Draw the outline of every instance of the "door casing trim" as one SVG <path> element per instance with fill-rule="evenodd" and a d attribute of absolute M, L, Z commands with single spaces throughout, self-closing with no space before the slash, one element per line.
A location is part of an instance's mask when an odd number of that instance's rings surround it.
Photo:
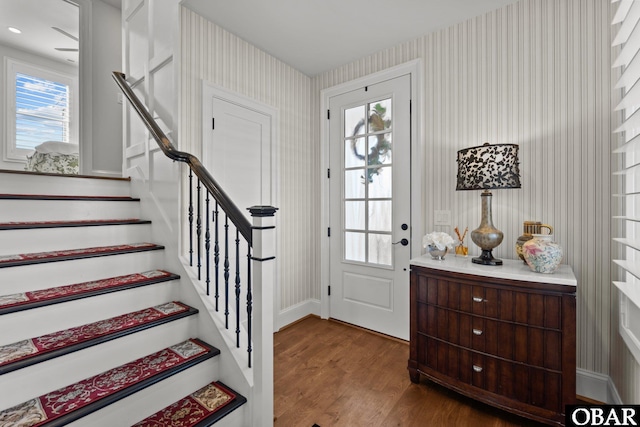
<path fill-rule="evenodd" d="M 323 176 L 321 183 L 321 247 L 320 312 L 321 318 L 326 319 L 330 318 L 330 309 L 328 291 L 330 276 L 330 243 L 327 231 L 330 224 L 330 187 L 327 172 L 330 164 L 329 153 L 330 136 L 329 127 L 329 121 L 326 115 L 331 97 L 363 87 L 404 75 L 410 74 L 412 107 L 411 112 L 411 176 L 410 189 L 411 206 L 410 219 L 411 227 L 410 231 L 411 251 L 412 256 L 417 256 L 421 251 L 421 237 L 424 233 L 422 184 L 423 178 L 422 168 L 423 152 L 421 142 L 423 133 L 421 115 L 424 110 L 421 93 L 423 86 L 421 68 L 421 59 L 417 59 L 328 88 L 321 90 L 320 95 L 320 106 L 321 122 L 320 130 L 321 152 L 321 172 Z"/>

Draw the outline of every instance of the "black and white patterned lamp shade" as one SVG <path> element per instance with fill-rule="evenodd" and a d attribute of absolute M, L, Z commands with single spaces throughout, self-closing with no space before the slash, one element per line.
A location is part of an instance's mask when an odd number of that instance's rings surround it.
<path fill-rule="evenodd" d="M 481 146 L 468 148 L 458 151 L 457 161 L 458 165 L 457 184 L 456 190 L 473 190 L 484 189 L 517 188 L 521 187 L 519 170 L 518 145 L 514 144 L 499 144 L 491 145 L 487 143 Z"/>

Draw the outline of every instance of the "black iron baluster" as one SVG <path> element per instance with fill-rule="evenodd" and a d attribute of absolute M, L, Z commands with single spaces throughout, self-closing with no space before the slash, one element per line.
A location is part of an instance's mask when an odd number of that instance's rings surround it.
<path fill-rule="evenodd" d="M 215 292 L 214 296 L 215 300 L 215 309 L 217 313 L 219 310 L 219 239 L 218 216 L 219 212 L 217 200 L 215 204 L 214 219 L 214 258 L 214 270 Z"/>
<path fill-rule="evenodd" d="M 239 231 L 236 227 L 235 254 L 236 258 L 235 263 L 236 272 L 235 277 L 235 286 L 236 308 L 236 330 L 237 348 L 240 348 L 240 294 L 241 290 L 240 267 L 239 250 L 240 242 L 239 235 Z"/>
<path fill-rule="evenodd" d="M 197 264 L 198 280 L 201 280 L 201 234 L 202 230 L 201 203 L 201 182 L 198 178 L 197 185 L 197 219 L 196 223 L 197 245 Z"/>
<path fill-rule="evenodd" d="M 205 201 L 206 207 L 205 233 L 206 265 L 206 276 L 205 280 L 206 284 L 206 293 L 208 297 L 210 294 L 210 224 L 209 209 L 210 203 L 209 192 L 210 191 L 206 190 L 206 197 Z"/>
<path fill-rule="evenodd" d="M 189 205 L 188 210 L 189 232 L 189 248 L 190 262 L 190 266 L 193 266 L 193 183 L 192 185 L 193 177 L 193 172 L 190 168 L 189 175 Z"/>
<path fill-rule="evenodd" d="M 225 293 L 225 328 L 229 330 L 229 265 L 229 247 L 228 243 L 229 237 L 229 230 L 228 217 L 225 213 L 225 226 L 224 257 L 224 271 Z"/>
<path fill-rule="evenodd" d="M 248 355 L 248 367 L 251 368 L 252 339 L 252 296 L 251 265 L 251 248 L 248 244 L 248 248 L 247 259 L 248 260 L 247 267 L 247 307 L 247 331 L 248 345 L 247 349 Z"/>

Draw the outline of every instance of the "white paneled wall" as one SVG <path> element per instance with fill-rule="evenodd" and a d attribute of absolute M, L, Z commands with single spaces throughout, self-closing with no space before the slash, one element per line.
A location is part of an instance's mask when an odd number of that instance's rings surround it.
<path fill-rule="evenodd" d="M 280 166 L 277 185 L 280 189 L 277 215 L 279 247 L 278 259 L 281 308 L 285 309 L 304 301 L 318 298 L 319 258 L 315 243 L 319 232 L 319 219 L 316 214 L 320 201 L 314 191 L 313 166 L 315 162 L 311 145 L 311 79 L 305 75 L 189 10 L 184 8 L 181 12 L 182 42 L 181 123 L 180 148 L 201 158 L 202 134 L 202 80 L 207 81 L 279 109 L 279 140 L 275 144 L 279 151 Z"/>
<path fill-rule="evenodd" d="M 314 78 L 314 106 L 318 105 L 319 90 L 420 57 L 424 66 L 424 84 L 422 93 L 425 179 L 424 186 L 424 226 L 427 231 L 434 229 L 434 210 L 451 210 L 452 226 L 444 229 L 453 234 L 453 227 L 475 229 L 480 223 L 480 192 L 456 192 L 456 150 L 484 143 L 515 143 L 520 145 L 522 189 L 493 191 L 493 216 L 495 225 L 505 233 L 504 242 L 493 254 L 501 258 L 515 258 L 514 244 L 525 220 L 540 220 L 555 227 L 555 239 L 565 250 L 565 262 L 572 266 L 580 283 L 578 293 L 578 366 L 584 369 L 609 374 L 610 308 L 610 163 L 612 120 L 612 73 L 610 69 L 610 23 L 613 16 L 609 2 L 600 0 L 523 0 L 512 5 L 362 59 Z M 319 139 L 319 122 L 314 123 L 314 138 Z M 480 252 L 469 239 L 471 253 Z M 315 118 L 321 117 L 316 108 L 313 112 Z M 320 155 L 316 142 L 314 156 Z"/>
<path fill-rule="evenodd" d="M 434 210 L 451 210 L 452 226 L 444 230 L 453 233 L 454 226 L 476 228 L 480 221 L 480 192 L 455 192 L 456 150 L 485 143 L 519 143 L 523 189 L 493 191 L 494 224 L 506 234 L 503 243 L 494 253 L 497 257 L 515 258 L 514 244 L 525 220 L 540 220 L 555 227 L 555 239 L 565 249 L 565 262 L 573 267 L 578 279 L 578 367 L 608 375 L 613 365 L 613 377 L 624 401 L 633 398 L 633 388 L 624 373 L 637 369 L 625 351 L 617 351 L 616 316 L 611 310 L 611 144 L 613 124 L 612 110 L 617 94 L 611 90 L 615 78 L 611 69 L 611 22 L 614 6 L 603 0 L 522 0 L 517 3 L 361 59 L 334 70 L 310 78 L 188 10 L 182 9 L 182 65 L 181 148 L 198 155 L 201 142 L 201 79 L 207 80 L 280 109 L 280 219 L 281 308 L 285 309 L 321 298 L 320 267 L 320 183 L 324 175 L 320 169 L 320 90 L 421 57 L 423 61 L 421 100 L 424 164 L 423 229 L 434 230 Z M 478 249 L 468 240 L 472 253 Z"/>

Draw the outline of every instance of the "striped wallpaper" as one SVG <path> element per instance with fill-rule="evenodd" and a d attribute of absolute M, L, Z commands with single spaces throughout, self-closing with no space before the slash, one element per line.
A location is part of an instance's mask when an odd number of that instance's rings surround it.
<path fill-rule="evenodd" d="M 484 143 L 519 143 L 523 189 L 493 191 L 494 224 L 506 234 L 502 245 L 493 252 L 498 257 L 515 259 L 514 244 L 525 220 L 539 220 L 555 227 L 555 240 L 565 249 L 565 262 L 572 266 L 579 282 L 577 325 L 577 367 L 611 376 L 624 402 L 639 399 L 629 374 L 638 368 L 617 338 L 617 297 L 611 289 L 611 158 L 614 94 L 611 89 L 616 77 L 611 69 L 611 21 L 615 7 L 605 0 L 523 0 L 498 10 L 380 52 L 311 78 L 306 76 L 184 8 L 182 14 L 183 96 L 181 121 L 192 125 L 183 129 L 182 141 L 192 141 L 196 149 L 200 140 L 200 79 L 206 79 L 281 109 L 281 139 L 280 143 L 281 301 L 282 310 L 320 297 L 320 183 L 323 175 L 320 170 L 320 90 L 420 57 L 423 81 L 420 96 L 424 161 L 423 228 L 433 230 L 434 210 L 451 210 L 453 227 L 442 228 L 451 233 L 454 226 L 476 228 L 480 221 L 480 192 L 455 192 L 456 150 Z"/>

